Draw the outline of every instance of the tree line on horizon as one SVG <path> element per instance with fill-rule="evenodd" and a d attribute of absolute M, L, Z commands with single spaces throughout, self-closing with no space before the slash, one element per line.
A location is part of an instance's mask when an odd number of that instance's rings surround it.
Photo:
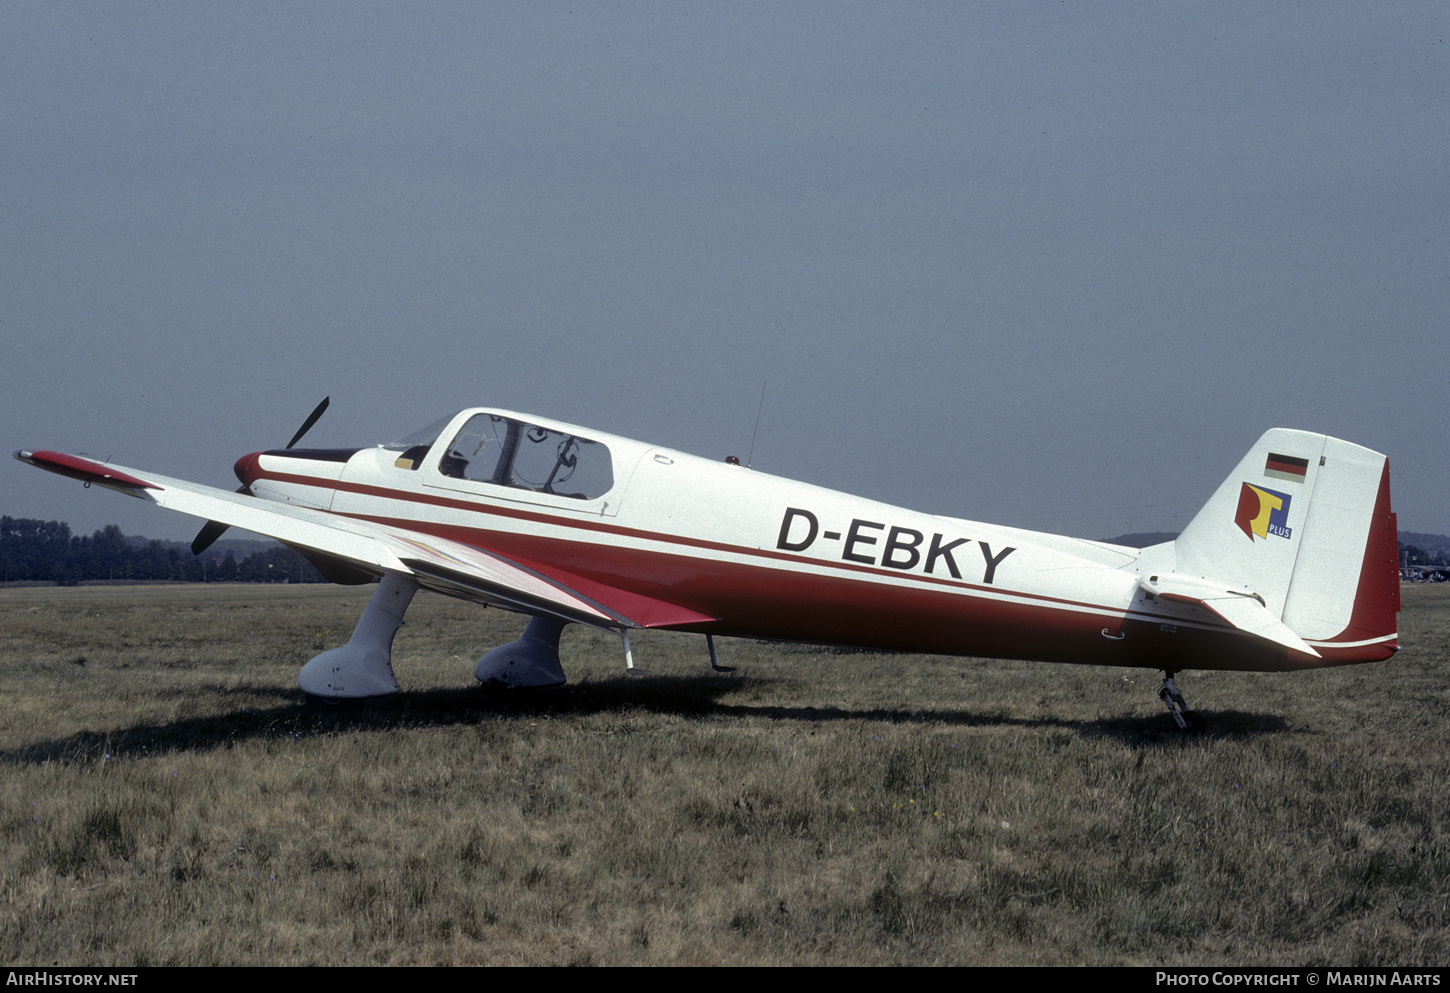
<path fill-rule="evenodd" d="M 117 525 L 108 525 L 89 535 L 73 535 L 66 522 L 0 517 L 0 581 L 54 582 L 65 587 L 87 581 L 130 581 L 320 583 L 327 582 L 303 556 L 279 544 L 247 554 L 239 560 L 232 550 L 208 552 L 198 558 L 184 543 L 128 538 Z"/>
<path fill-rule="evenodd" d="M 254 582 L 266 583 L 323 583 L 328 582 L 303 556 L 277 543 L 237 558 L 233 551 L 215 548 L 198 557 L 183 543 L 127 537 L 116 524 L 108 525 L 90 535 L 73 535 L 66 522 L 0 517 L 0 582 L 54 582 L 62 586 L 88 581 Z M 1399 543 L 1404 565 L 1450 565 L 1450 556 L 1439 550 L 1428 551 L 1413 544 Z M 1422 540 L 1439 536 L 1413 535 Z"/>

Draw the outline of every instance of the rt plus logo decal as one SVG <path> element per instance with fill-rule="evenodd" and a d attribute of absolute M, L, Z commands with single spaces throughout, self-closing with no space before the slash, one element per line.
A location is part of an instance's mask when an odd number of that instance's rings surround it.
<path fill-rule="evenodd" d="M 1288 513 L 1291 499 L 1289 495 L 1243 482 L 1234 523 L 1252 540 L 1256 537 L 1265 538 L 1271 534 L 1287 539 L 1291 537 L 1291 528 L 1287 527 Z"/>

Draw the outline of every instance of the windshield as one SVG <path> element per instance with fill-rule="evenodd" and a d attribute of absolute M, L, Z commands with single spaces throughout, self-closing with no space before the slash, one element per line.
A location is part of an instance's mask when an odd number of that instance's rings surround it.
<path fill-rule="evenodd" d="M 455 415 L 448 415 L 397 440 L 381 446 L 388 450 L 403 451 L 418 446 L 429 447 L 436 440 L 443 430 L 452 420 Z"/>

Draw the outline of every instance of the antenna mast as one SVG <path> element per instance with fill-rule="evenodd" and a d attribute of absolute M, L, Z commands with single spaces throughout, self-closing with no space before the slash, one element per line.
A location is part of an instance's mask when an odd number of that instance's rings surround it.
<path fill-rule="evenodd" d="M 752 440 L 749 453 L 747 458 L 746 467 L 749 468 L 753 460 L 753 450 L 758 430 L 766 387 L 768 381 L 763 381 L 762 386 L 762 390 L 757 412 L 757 417 L 754 430 L 752 436 Z"/>

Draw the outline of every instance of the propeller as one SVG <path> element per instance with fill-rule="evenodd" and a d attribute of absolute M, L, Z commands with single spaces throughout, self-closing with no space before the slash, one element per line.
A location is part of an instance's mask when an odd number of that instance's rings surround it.
<path fill-rule="evenodd" d="M 198 556 L 209 547 L 229 528 L 228 524 L 209 520 L 199 532 L 191 544 L 193 555 Z M 291 450 L 320 418 L 329 406 L 330 397 L 325 397 L 312 411 L 283 450 Z M 249 494 L 248 486 L 244 484 L 236 492 L 240 494 Z"/>
<path fill-rule="evenodd" d="M 330 397 L 325 397 L 310 414 L 286 446 L 284 446 L 284 450 L 290 450 L 314 425 L 328 408 L 330 401 Z"/>

